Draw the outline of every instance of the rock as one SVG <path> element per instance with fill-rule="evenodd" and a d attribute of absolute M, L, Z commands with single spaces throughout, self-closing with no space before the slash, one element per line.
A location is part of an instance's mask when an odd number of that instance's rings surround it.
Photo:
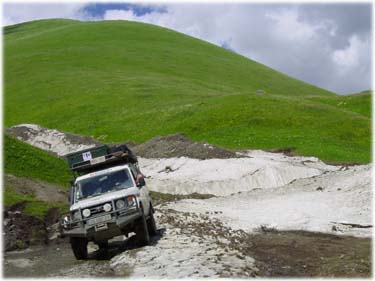
<path fill-rule="evenodd" d="M 4 250 L 7 251 L 22 249 L 26 249 L 29 245 L 38 244 L 44 244 L 46 235 L 46 231 L 45 226 L 43 221 L 35 217 L 25 214 L 21 213 L 20 211 L 14 212 L 5 211 L 4 217 L 6 216 L 9 222 L 4 226 L 3 230 L 4 234 Z"/>
<path fill-rule="evenodd" d="M 261 225 L 260 228 L 262 232 L 272 232 L 277 231 L 276 226 L 272 225 Z"/>
<path fill-rule="evenodd" d="M 60 231 L 60 227 L 59 223 L 56 223 L 47 228 L 47 233 L 48 239 L 47 243 L 51 243 L 50 242 L 55 240 L 61 236 Z"/>
<path fill-rule="evenodd" d="M 343 232 L 338 226 L 334 225 L 332 227 L 332 231 L 341 232 Z"/>

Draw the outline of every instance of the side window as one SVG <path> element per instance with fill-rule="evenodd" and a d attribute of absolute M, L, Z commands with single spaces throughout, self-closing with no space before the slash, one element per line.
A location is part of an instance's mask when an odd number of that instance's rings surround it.
<path fill-rule="evenodd" d="M 132 175 L 135 180 L 136 178 L 137 173 L 135 167 L 131 164 L 129 164 L 129 165 L 131 172 Z"/>

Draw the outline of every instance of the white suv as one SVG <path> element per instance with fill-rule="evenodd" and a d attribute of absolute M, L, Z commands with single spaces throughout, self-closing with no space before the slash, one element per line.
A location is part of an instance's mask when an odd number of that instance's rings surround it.
<path fill-rule="evenodd" d="M 128 163 L 127 164 L 119 165 L 85 174 L 76 178 L 71 188 L 70 203 L 70 211 L 61 222 L 63 236 L 69 236 L 73 252 L 77 259 L 87 259 L 87 245 L 90 240 L 96 243 L 100 248 L 104 248 L 108 246 L 108 240 L 116 236 L 123 235 L 127 236 L 131 232 L 135 232 L 138 244 L 141 246 L 149 244 L 149 235 L 156 235 L 156 227 L 153 215 L 154 211 L 149 193 L 143 178 L 136 183 L 137 176 L 140 172 L 136 164 Z"/>

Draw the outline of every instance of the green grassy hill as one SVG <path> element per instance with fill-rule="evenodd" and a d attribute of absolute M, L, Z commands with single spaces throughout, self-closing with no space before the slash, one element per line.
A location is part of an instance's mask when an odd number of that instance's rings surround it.
<path fill-rule="evenodd" d="M 182 132 L 194 140 L 201 140 L 230 148 L 249 148 L 268 149 L 286 147 L 295 147 L 297 153 L 316 156 L 328 161 L 346 161 L 369 162 L 371 149 L 370 116 L 357 111 L 370 101 L 356 98 L 358 105 L 342 107 L 336 104 L 337 95 L 295 79 L 232 52 L 205 42 L 161 27 L 140 23 L 121 21 L 81 22 L 69 20 L 44 20 L 4 27 L 5 113 L 4 118 L 6 127 L 22 123 L 35 123 L 47 127 L 95 137 L 99 140 L 107 142 L 130 140 L 137 142 L 143 142 L 155 136 Z M 263 90 L 265 94 L 257 94 L 256 90 Z"/>

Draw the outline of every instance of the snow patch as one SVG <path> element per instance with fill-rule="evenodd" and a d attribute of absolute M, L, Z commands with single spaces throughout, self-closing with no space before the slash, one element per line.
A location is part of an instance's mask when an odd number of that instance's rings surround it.
<path fill-rule="evenodd" d="M 341 167 L 327 165 L 313 157 L 288 157 L 282 154 L 259 151 L 247 151 L 247 158 L 212 159 L 202 160 L 183 157 L 177 158 L 151 159 L 139 158 L 140 166 L 143 172 L 148 178 L 148 185 L 151 190 L 164 193 L 177 194 L 189 194 L 193 193 L 208 194 L 212 194 L 218 196 L 226 196 L 243 191 L 247 191 L 259 188 L 272 188 L 285 185 L 296 179 L 313 177 L 328 171 L 335 171 Z"/>
<path fill-rule="evenodd" d="M 29 144 L 44 150 L 55 153 L 59 156 L 62 156 L 67 154 L 96 146 L 99 143 L 88 137 L 84 137 L 76 135 L 66 133 L 53 129 L 47 129 L 35 124 L 20 124 L 7 129 L 9 133 L 15 136 L 19 139 Z"/>
<path fill-rule="evenodd" d="M 367 226 L 372 224 L 372 218 L 371 201 L 372 197 L 371 180 L 372 165 L 350 167 L 344 171 L 332 171 L 313 178 L 300 179 L 282 187 L 245 192 L 227 197 L 218 197 L 205 200 L 182 200 L 175 203 L 169 203 L 163 208 L 169 208 L 179 211 L 189 210 L 198 214 L 207 214 L 222 221 L 228 226 L 234 229 L 241 229 L 251 232 L 256 232 L 264 226 L 270 226 L 278 230 L 303 230 L 368 237 L 372 235 L 372 227 L 362 228 L 339 224 L 343 222 Z"/>
<path fill-rule="evenodd" d="M 207 236 L 203 238 L 190 233 L 187 229 L 183 229 L 167 224 L 163 224 L 161 229 L 165 229 L 162 237 L 150 246 L 145 246 L 138 250 L 128 251 L 114 257 L 111 261 L 111 267 L 117 276 L 129 275 L 132 278 L 150 278 L 154 279 L 169 278 L 197 278 L 208 277 L 212 278 L 227 277 L 250 277 L 258 270 L 255 266 L 255 260 L 251 257 L 242 255 L 239 251 L 218 245 L 214 238 Z M 158 214 L 157 221 L 160 221 L 161 214 Z"/>

